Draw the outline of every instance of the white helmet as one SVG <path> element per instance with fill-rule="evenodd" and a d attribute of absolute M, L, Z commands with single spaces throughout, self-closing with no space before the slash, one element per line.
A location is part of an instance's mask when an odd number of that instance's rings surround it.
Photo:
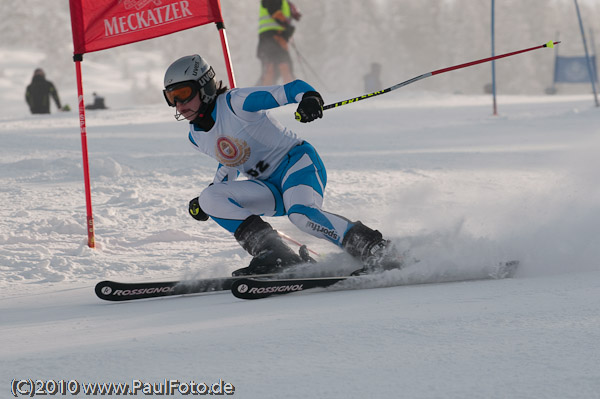
<path fill-rule="evenodd" d="M 212 67 L 200 56 L 198 54 L 183 57 L 177 60 L 170 65 L 165 73 L 164 82 L 165 89 L 172 85 L 183 82 L 189 81 L 193 81 L 197 83 L 201 101 L 207 105 L 213 102 L 217 95 L 217 88 L 215 80 L 215 73 Z"/>

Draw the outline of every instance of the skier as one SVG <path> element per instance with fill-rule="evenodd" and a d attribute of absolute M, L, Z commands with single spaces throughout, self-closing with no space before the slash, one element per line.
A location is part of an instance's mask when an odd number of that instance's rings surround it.
<path fill-rule="evenodd" d="M 190 121 L 189 140 L 195 149 L 216 159 L 219 163 L 213 182 L 189 203 L 189 213 L 197 220 L 206 221 L 209 217 L 232 234 L 239 243 L 253 258 L 248 267 L 236 270 L 232 274 L 236 276 L 277 272 L 291 266 L 308 260 L 306 256 L 301 257 L 285 244 L 276 231 L 261 216 L 287 216 L 300 230 L 333 243 L 361 261 L 365 272 L 402 267 L 402 262 L 391 242 L 383 238 L 381 232 L 321 209 L 327 179 L 325 168 L 315 148 L 273 118 L 266 110 L 292 103 L 298 103 L 296 118 L 305 124 L 323 116 L 323 99 L 306 81 L 298 80 L 282 85 L 228 89 L 221 81 L 217 84 L 212 67 L 197 54 L 179 58 L 169 66 L 165 74 L 163 92 L 168 105 L 176 108 L 175 119 Z M 247 180 L 235 180 L 241 172 Z"/>

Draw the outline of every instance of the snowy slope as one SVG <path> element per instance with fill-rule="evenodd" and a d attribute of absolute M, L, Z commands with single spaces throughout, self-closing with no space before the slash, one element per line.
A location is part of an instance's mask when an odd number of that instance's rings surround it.
<path fill-rule="evenodd" d="M 330 175 L 324 208 L 372 225 L 420 259 L 418 273 L 433 274 L 450 270 L 468 273 L 506 259 L 519 258 L 523 265 L 515 280 L 391 287 L 400 276 L 389 274 L 378 283 L 386 287 L 359 291 L 317 292 L 245 303 L 226 293 L 119 304 L 102 303 L 93 295 L 93 284 L 102 279 L 138 280 L 225 275 L 250 260 L 236 242 L 213 223 L 199 223 L 187 216 L 187 204 L 211 179 L 216 163 L 197 154 L 186 142 L 186 124 L 174 121 L 167 106 L 153 105 L 88 112 L 88 136 L 94 211 L 98 249 L 86 247 L 85 212 L 78 121 L 75 112 L 38 116 L 9 116 L 0 119 L 0 325 L 1 351 L 0 391 L 6 396 L 13 378 L 71 380 L 82 382 L 159 382 L 166 379 L 212 383 L 221 379 L 234 385 L 237 398 L 398 398 L 570 398 L 593 398 L 600 392 L 599 349 L 600 254 L 598 161 L 600 116 L 590 97 L 500 97 L 500 116 L 492 117 L 489 98 L 405 92 L 391 94 L 326 112 L 324 119 L 304 126 L 293 121 L 293 106 L 277 110 L 276 116 L 319 149 Z M 329 256 L 341 251 L 296 230 L 286 219 L 269 219 L 277 228 Z M 342 99 L 328 94 L 326 103 Z"/>

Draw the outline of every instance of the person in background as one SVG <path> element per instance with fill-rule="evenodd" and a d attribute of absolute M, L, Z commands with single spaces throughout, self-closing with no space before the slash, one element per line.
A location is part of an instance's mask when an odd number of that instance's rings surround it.
<path fill-rule="evenodd" d="M 93 94 L 93 98 L 94 100 L 92 104 L 86 106 L 85 108 L 90 110 L 103 109 L 107 109 L 106 104 L 105 106 L 105 101 L 104 97 L 100 96 L 95 92 Z"/>
<path fill-rule="evenodd" d="M 292 24 L 292 20 L 300 21 L 301 14 L 294 4 L 287 0 L 261 0 L 260 4 L 259 19 L 259 41 L 257 51 L 257 56 L 261 61 L 262 72 L 258 82 L 258 86 L 274 85 L 281 77 L 284 83 L 294 80 L 293 69 L 288 47 L 288 43 L 296 28 Z"/>
<path fill-rule="evenodd" d="M 383 89 L 380 76 L 381 74 L 381 64 L 375 62 L 371 64 L 371 70 L 364 77 L 365 91 L 369 93 L 375 92 Z"/>
<path fill-rule="evenodd" d="M 277 272 L 296 264 L 310 261 L 307 251 L 294 252 L 262 217 L 285 216 L 301 230 L 338 246 L 363 263 L 365 273 L 377 270 L 403 267 L 403 262 L 391 242 L 383 238 L 381 233 L 362 224 L 322 209 L 327 176 L 322 160 L 314 147 L 276 120 L 267 110 L 297 102 L 296 119 L 301 122 L 311 122 L 323 116 L 323 98 L 309 83 L 299 80 L 282 85 L 229 89 L 216 81 L 214 69 L 198 54 L 179 58 L 169 66 L 165 73 L 163 94 L 168 105 L 174 107 L 176 120 L 189 120 L 188 139 L 194 148 L 219 162 L 215 177 L 199 196 L 189 202 L 189 213 L 195 219 L 201 221 L 212 220 L 230 233 L 253 258 L 248 267 L 233 271 L 234 276 Z M 247 178 L 238 180 L 240 174 Z"/>
<path fill-rule="evenodd" d="M 58 110 L 62 110 L 62 108 L 58 93 L 53 83 L 47 80 L 46 80 L 44 71 L 40 68 L 36 68 L 31 82 L 26 89 L 25 98 L 32 114 L 50 114 L 50 97 L 52 97 L 56 105 Z"/>

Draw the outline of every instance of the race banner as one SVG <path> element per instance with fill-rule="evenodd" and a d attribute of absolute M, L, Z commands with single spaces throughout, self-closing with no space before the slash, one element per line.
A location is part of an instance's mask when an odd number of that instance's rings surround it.
<path fill-rule="evenodd" d="M 222 24 L 223 20 L 221 13 L 219 0 L 70 0 L 70 7 L 74 50 L 74 54 L 82 54 L 101 50 L 158 37 L 213 22 Z"/>
<path fill-rule="evenodd" d="M 590 83 L 590 77 L 587 57 L 583 56 L 572 56 L 574 57 L 557 56 L 555 62 L 554 83 Z M 594 81 L 597 82 L 596 59 L 595 55 L 590 57 L 590 59 Z"/>

